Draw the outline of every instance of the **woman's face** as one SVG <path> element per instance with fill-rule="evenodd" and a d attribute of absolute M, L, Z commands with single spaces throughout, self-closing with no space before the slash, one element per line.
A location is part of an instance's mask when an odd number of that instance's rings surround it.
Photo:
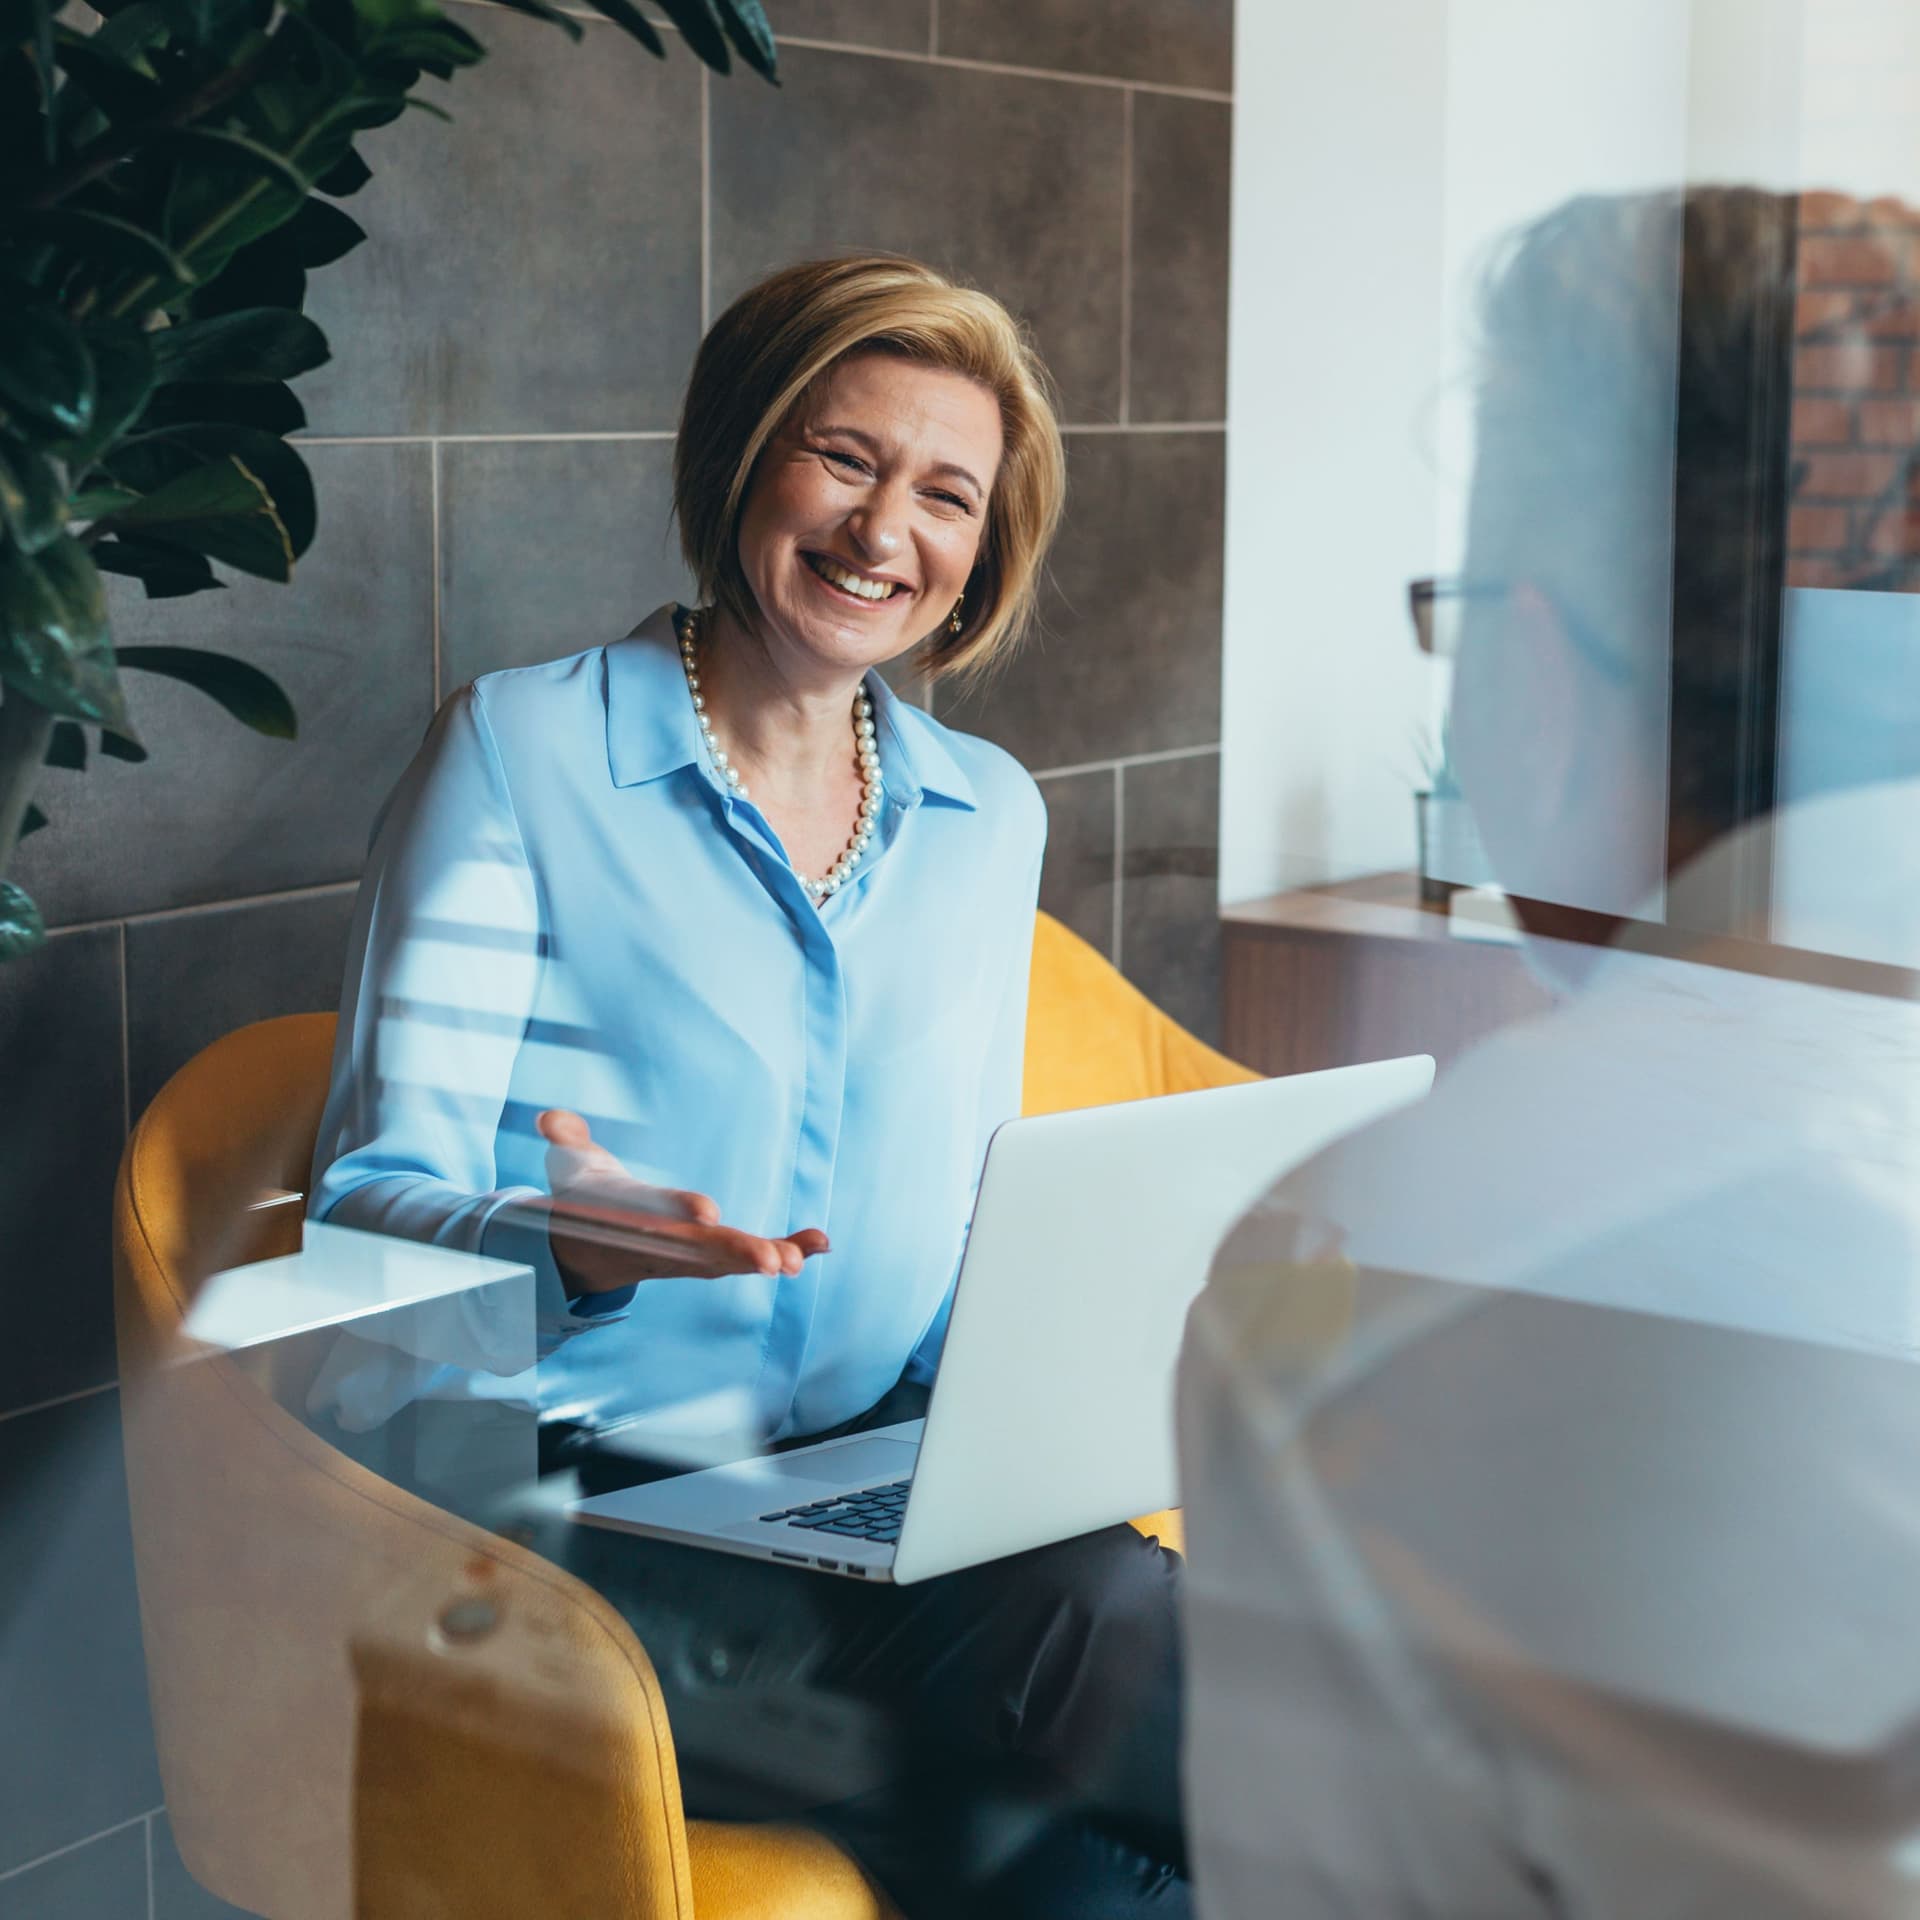
<path fill-rule="evenodd" d="M 939 627 L 962 594 L 984 538 L 987 502 L 1003 450 L 999 404 L 988 390 L 968 378 L 881 352 L 865 352 L 838 363 L 812 405 L 801 405 L 764 449 L 749 485 L 737 551 L 760 611 L 769 646 L 796 650 L 823 667 L 859 671 L 904 653 Z"/>

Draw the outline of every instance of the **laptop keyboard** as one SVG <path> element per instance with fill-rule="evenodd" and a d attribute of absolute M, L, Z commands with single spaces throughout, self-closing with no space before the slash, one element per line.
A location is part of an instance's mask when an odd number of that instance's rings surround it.
<path fill-rule="evenodd" d="M 764 1522 L 784 1522 L 792 1527 L 832 1536 L 861 1538 L 887 1544 L 898 1541 L 910 1480 L 900 1481 L 761 1515 Z"/>

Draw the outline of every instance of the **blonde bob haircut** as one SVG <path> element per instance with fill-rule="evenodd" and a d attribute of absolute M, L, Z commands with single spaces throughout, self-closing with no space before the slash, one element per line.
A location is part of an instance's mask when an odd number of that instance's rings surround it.
<path fill-rule="evenodd" d="M 803 262 L 772 274 L 738 297 L 710 328 L 695 358 L 674 452 L 674 504 L 682 550 L 703 602 L 720 606 L 748 632 L 757 631 L 760 613 L 737 556 L 739 529 L 753 472 L 766 445 L 796 410 L 811 404 L 839 361 L 860 351 L 882 351 L 973 379 L 997 397 L 1002 421 L 1003 456 L 989 493 L 979 554 L 963 594 L 961 631 L 951 632 L 946 607 L 919 651 L 919 667 L 931 679 L 974 678 L 1018 647 L 1036 621 L 1039 575 L 1065 505 L 1065 460 L 1054 385 L 1026 330 L 999 301 L 904 255 L 867 254 Z"/>

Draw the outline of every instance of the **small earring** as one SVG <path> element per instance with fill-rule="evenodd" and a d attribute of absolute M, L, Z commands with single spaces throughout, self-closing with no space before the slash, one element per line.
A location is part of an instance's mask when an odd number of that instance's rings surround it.
<path fill-rule="evenodd" d="M 963 600 L 957 600 L 948 620 L 947 625 L 952 633 L 959 634 L 963 629 L 963 622 L 961 614 L 961 608 L 963 604 Z"/>

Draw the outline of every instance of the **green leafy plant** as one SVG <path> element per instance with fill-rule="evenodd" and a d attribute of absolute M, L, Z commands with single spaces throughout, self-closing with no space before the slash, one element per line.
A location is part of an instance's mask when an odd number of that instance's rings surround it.
<path fill-rule="evenodd" d="M 308 277 L 366 240 L 365 230 L 338 204 L 372 178 L 356 141 L 412 107 L 448 117 L 413 91 L 426 74 L 445 81 L 485 56 L 483 44 L 430 0 L 97 0 L 90 31 L 42 0 L 0 0 L 0 738 L 0 960 L 28 951 L 45 937 L 38 908 L 4 871 L 20 839 L 48 823 L 32 799 L 43 766 L 84 768 L 92 732 L 107 757 L 145 759 L 123 674 L 164 674 L 199 689 L 257 732 L 292 739 L 297 719 L 283 689 L 253 664 L 204 649 L 113 645 L 103 573 L 134 577 L 153 598 L 221 588 L 215 565 L 285 583 L 315 536 L 318 508 L 307 467 L 286 437 L 306 424 L 290 382 L 329 359 L 325 335 L 302 311 Z M 724 74 L 734 54 L 777 85 L 775 46 L 760 0 L 658 0 L 698 59 Z M 666 44 L 633 0 L 592 0 L 593 7 L 660 58 Z M 582 23 L 546 0 L 504 0 L 580 39 Z"/>
<path fill-rule="evenodd" d="M 1450 713 L 1432 736 L 1419 742 L 1416 747 L 1422 784 L 1417 791 L 1433 799 L 1448 800 L 1462 797 L 1452 750 Z"/>

